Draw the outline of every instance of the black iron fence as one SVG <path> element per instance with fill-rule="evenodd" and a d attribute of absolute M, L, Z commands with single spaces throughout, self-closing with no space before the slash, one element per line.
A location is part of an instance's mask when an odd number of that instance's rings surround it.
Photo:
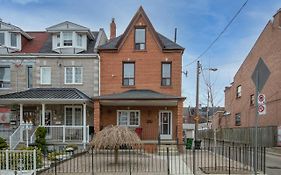
<path fill-rule="evenodd" d="M 79 173 L 102 174 L 106 173 L 110 174 L 115 173 L 125 174 L 150 173 L 173 174 L 192 174 L 195 172 L 200 172 L 216 174 L 239 174 L 250 173 L 254 171 L 254 154 L 253 147 L 236 147 L 232 146 L 220 147 L 203 147 L 197 150 L 186 149 L 185 145 L 151 145 L 143 148 L 111 150 L 112 149 L 107 149 L 97 150 L 92 148 L 86 151 L 77 151 L 65 150 L 50 152 L 43 157 L 43 166 L 39 173 L 40 174 L 52 174 L 57 175 L 65 173 Z M 258 164 L 257 168 L 260 173 L 265 173 L 265 147 L 258 147 Z M 195 169 L 193 169 L 193 156 L 196 156 Z"/>

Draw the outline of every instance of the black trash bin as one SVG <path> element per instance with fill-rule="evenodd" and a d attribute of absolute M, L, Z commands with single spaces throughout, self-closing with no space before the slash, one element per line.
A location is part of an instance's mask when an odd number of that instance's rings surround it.
<path fill-rule="evenodd" d="M 200 149 L 201 147 L 201 140 L 195 140 L 194 143 L 195 149 Z"/>

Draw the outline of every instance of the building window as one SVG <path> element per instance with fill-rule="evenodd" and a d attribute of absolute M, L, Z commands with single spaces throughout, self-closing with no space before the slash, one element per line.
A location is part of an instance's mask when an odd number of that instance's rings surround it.
<path fill-rule="evenodd" d="M 82 81 L 83 71 L 82 67 L 65 67 L 65 84 L 82 84 Z"/>
<path fill-rule="evenodd" d="M 60 38 L 60 34 L 57 34 L 57 47 L 60 47 L 60 41 L 61 43 Z"/>
<path fill-rule="evenodd" d="M 241 115 L 242 114 L 239 113 L 235 114 L 235 126 L 241 126 Z"/>
<path fill-rule="evenodd" d="M 164 86 L 170 86 L 171 84 L 171 63 L 162 63 L 162 68 L 161 81 L 161 85 Z"/>
<path fill-rule="evenodd" d="M 238 87 L 237 85 L 236 93 L 236 97 L 239 98 L 240 98 L 242 94 L 241 95 L 242 87 L 240 84 Z"/>
<path fill-rule="evenodd" d="M 253 93 L 250 97 L 250 105 L 254 105 L 255 103 L 255 97 Z"/>
<path fill-rule="evenodd" d="M 135 63 L 128 63 L 124 62 L 123 65 L 123 86 L 131 86 L 135 85 Z"/>
<path fill-rule="evenodd" d="M 77 34 L 77 46 L 82 47 L 82 35 L 81 34 Z"/>
<path fill-rule="evenodd" d="M 65 109 L 65 125 L 76 125 L 81 126 L 82 124 L 82 107 L 78 106 L 66 106 Z"/>
<path fill-rule="evenodd" d="M 27 66 L 27 88 L 32 88 L 32 80 L 33 76 L 32 78 L 33 69 L 32 66 Z"/>
<path fill-rule="evenodd" d="M 63 32 L 63 42 L 64 46 L 72 46 L 72 32 Z"/>
<path fill-rule="evenodd" d="M 17 33 L 11 33 L 11 46 L 13 47 L 17 47 Z"/>
<path fill-rule="evenodd" d="M 50 85 L 51 83 L 51 67 L 41 67 L 40 74 L 40 76 L 41 84 Z"/>
<path fill-rule="evenodd" d="M 10 74 L 10 67 L 8 66 L 4 66 L 0 67 L 0 88 L 9 88 L 10 86 L 10 82 L 11 84 L 10 79 L 11 77 L 10 76 L 11 72 Z"/>
<path fill-rule="evenodd" d="M 117 124 L 121 126 L 138 127 L 140 124 L 140 111 L 138 110 L 118 110 L 117 113 L 118 117 L 117 115 Z"/>
<path fill-rule="evenodd" d="M 0 45 L 5 45 L 5 33 L 1 32 L 0 33 Z"/>
<path fill-rule="evenodd" d="M 145 34 L 146 36 L 145 28 L 136 28 L 135 31 L 135 49 L 138 50 L 145 50 L 146 48 L 146 44 L 145 40 L 146 38 Z"/>

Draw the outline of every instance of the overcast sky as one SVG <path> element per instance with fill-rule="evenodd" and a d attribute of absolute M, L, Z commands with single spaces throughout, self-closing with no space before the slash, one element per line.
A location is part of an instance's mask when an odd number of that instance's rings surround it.
<path fill-rule="evenodd" d="M 178 27 L 178 43 L 186 48 L 183 58 L 183 69 L 188 71 L 187 77 L 183 76 L 183 84 L 182 88 L 183 96 L 187 97 L 185 104 L 186 106 L 195 104 L 195 76 L 196 64 L 185 66 L 198 56 L 214 39 L 224 28 L 245 1 L 246 0 L 0 0 L 0 17 L 4 21 L 15 25 L 26 31 L 39 31 L 56 24 L 67 20 L 87 27 L 94 31 L 103 27 L 109 37 L 109 23 L 114 16 L 117 26 L 117 34 L 122 34 L 128 24 L 140 5 L 142 5 L 156 30 L 173 40 L 174 32 L 174 28 Z M 281 0 L 249 0 L 247 5 L 229 28 L 208 52 L 203 56 L 201 61 L 204 68 L 218 68 L 218 72 L 211 72 L 210 77 L 214 91 L 214 101 L 215 105 L 224 106 L 224 87 L 229 85 L 233 80 L 235 73 L 243 61 L 266 24 L 281 6 Z M 206 105 L 206 87 L 201 76 L 200 89 L 200 104 Z M 204 72 L 206 77 L 208 77 L 208 72 Z"/>

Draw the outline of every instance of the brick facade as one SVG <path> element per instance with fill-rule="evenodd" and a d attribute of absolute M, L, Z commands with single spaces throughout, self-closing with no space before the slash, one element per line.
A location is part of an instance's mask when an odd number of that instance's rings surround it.
<path fill-rule="evenodd" d="M 271 73 L 271 74 L 263 89 L 260 93 L 265 94 L 266 98 L 267 114 L 263 116 L 259 117 L 259 126 L 281 126 L 281 119 L 279 115 L 279 110 L 281 107 L 281 95 L 280 91 L 281 83 L 280 78 L 281 74 L 280 70 L 281 62 L 280 56 L 281 57 L 281 11 L 279 10 L 274 16 L 273 20 L 268 22 L 266 26 L 248 55 L 236 74 L 233 82 L 230 87 L 226 87 L 225 92 L 225 110 L 231 114 L 221 118 L 221 127 L 225 128 L 240 127 L 250 127 L 254 126 L 255 120 L 255 105 L 250 104 L 250 99 L 251 95 L 255 94 L 255 87 L 251 77 L 259 58 L 262 58 L 267 65 Z M 241 114 L 241 125 L 236 127 L 235 123 L 235 115 L 239 113 Z M 242 94 L 240 98 L 236 98 L 236 90 L 240 84 L 242 88 Z"/>

